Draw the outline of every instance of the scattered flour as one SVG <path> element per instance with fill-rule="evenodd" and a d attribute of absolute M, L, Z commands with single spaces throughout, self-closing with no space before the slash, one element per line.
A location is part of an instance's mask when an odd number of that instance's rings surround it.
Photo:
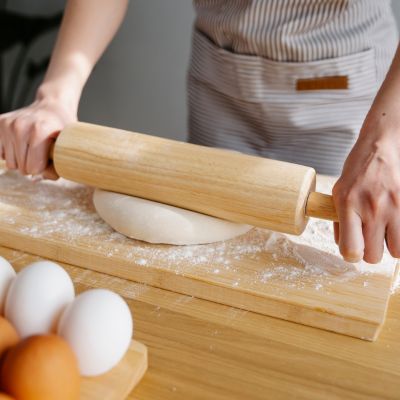
<path fill-rule="evenodd" d="M 205 245 L 185 246 L 152 245 L 129 239 L 114 231 L 96 214 L 92 202 L 93 189 L 61 179 L 56 182 L 34 180 L 20 175 L 14 172 L 3 172 L 0 176 L 0 223 L 10 225 L 18 224 L 18 229 L 22 234 L 36 238 L 50 239 L 55 237 L 72 245 L 87 245 L 101 255 L 111 257 L 117 264 L 119 259 L 130 259 L 137 268 L 159 267 L 166 268 L 177 274 L 188 275 L 214 274 L 216 279 L 234 287 L 255 287 L 284 280 L 289 288 L 300 289 L 307 285 L 313 287 L 318 291 L 322 291 L 334 282 L 353 279 L 361 274 L 366 276 L 364 286 L 368 287 L 368 276 L 375 268 L 390 271 L 395 261 L 386 253 L 383 263 L 378 266 L 370 266 L 365 263 L 353 264 L 343 261 L 333 240 L 332 223 L 312 219 L 303 235 L 298 237 L 276 233 L 256 228 L 244 235 L 228 241 Z M 34 223 L 27 221 L 25 225 L 21 225 L 20 215 L 31 213 Z M 327 186 L 318 189 L 325 191 L 330 190 Z M 240 270 L 240 280 L 236 273 Z"/>
<path fill-rule="evenodd" d="M 399 292 L 400 292 L 400 275 L 397 270 L 397 272 L 395 276 L 395 278 L 393 282 L 392 289 L 392 294 Z"/>

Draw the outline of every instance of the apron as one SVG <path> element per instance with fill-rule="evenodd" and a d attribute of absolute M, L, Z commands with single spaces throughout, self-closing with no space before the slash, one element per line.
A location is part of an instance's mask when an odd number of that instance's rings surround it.
<path fill-rule="evenodd" d="M 196 144 L 230 149 L 259 156 L 311 166 L 320 174 L 340 175 L 344 161 L 356 140 L 361 126 L 394 55 L 398 42 L 397 28 L 388 0 L 194 0 L 197 16 L 193 33 L 191 61 L 188 75 L 189 141 Z"/>

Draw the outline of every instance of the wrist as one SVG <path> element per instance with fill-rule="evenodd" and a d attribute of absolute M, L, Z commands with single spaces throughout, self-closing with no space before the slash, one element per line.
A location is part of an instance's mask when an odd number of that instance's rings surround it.
<path fill-rule="evenodd" d="M 388 140 L 398 142 L 400 143 L 400 113 L 391 109 L 374 109 L 372 108 L 365 119 L 365 120 L 361 129 L 359 138 L 363 140 L 371 141 L 375 142 Z"/>
<path fill-rule="evenodd" d="M 39 102 L 46 102 L 53 103 L 55 102 L 61 105 L 75 115 L 77 112 L 80 98 L 81 94 L 81 90 L 72 87 L 58 82 L 48 82 L 44 81 L 39 87 L 36 92 L 35 100 Z"/>

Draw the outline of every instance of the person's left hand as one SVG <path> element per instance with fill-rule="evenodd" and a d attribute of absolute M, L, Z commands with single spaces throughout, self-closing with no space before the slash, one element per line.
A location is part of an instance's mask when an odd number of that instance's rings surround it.
<path fill-rule="evenodd" d="M 362 259 L 369 263 L 378 263 L 382 258 L 385 239 L 389 251 L 393 257 L 400 258 L 400 126 L 393 125 L 393 119 L 382 113 L 379 118 L 372 121 L 367 119 L 362 128 L 359 138 L 346 161 L 341 176 L 335 185 L 333 191 L 333 198 L 340 222 L 334 224 L 335 238 L 344 259 L 351 262 L 356 262 Z"/>

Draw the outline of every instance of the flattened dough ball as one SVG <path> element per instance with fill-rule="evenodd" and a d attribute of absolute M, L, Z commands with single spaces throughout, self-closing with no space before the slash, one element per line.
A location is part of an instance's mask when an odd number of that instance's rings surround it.
<path fill-rule="evenodd" d="M 203 244 L 226 240 L 248 232 L 252 227 L 248 225 L 239 224 L 168 205 L 127 195 L 96 189 L 93 196 L 93 200 L 96 210 L 102 219 L 118 232 L 131 238 L 153 243 L 184 245 Z"/>

